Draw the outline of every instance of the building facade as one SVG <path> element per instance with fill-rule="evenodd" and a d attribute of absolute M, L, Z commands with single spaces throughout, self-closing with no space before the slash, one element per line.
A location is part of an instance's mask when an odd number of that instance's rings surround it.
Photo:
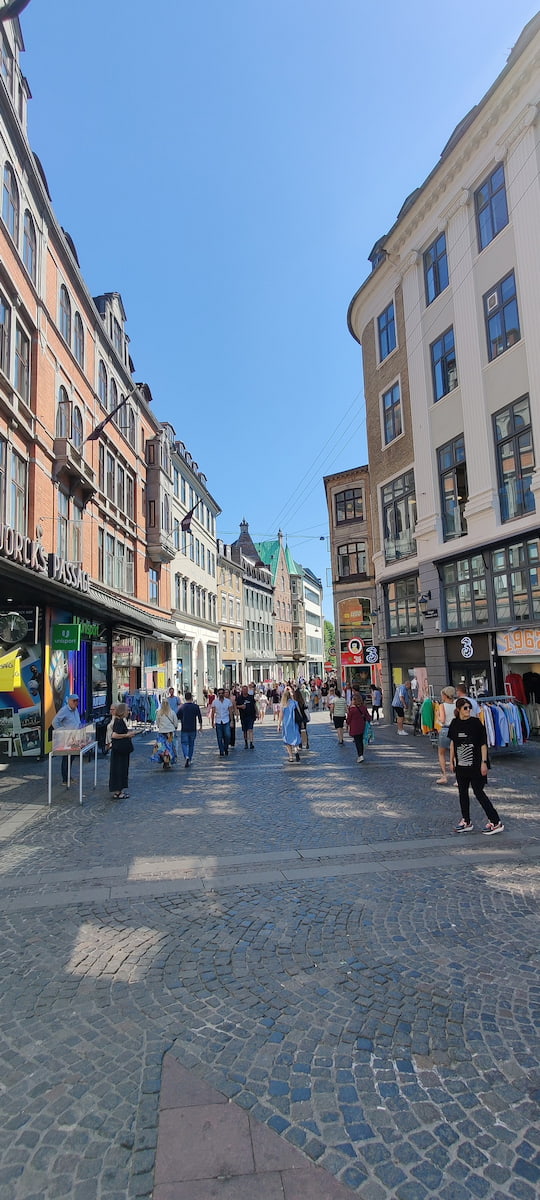
<path fill-rule="evenodd" d="M 502 72 L 484 97 L 456 128 L 427 180 L 406 200 L 391 231 L 377 242 L 371 255 L 372 271 L 351 302 L 348 328 L 363 348 L 377 605 L 384 613 L 383 651 L 387 691 L 404 678 L 415 679 L 418 693 L 460 681 L 489 695 L 503 692 L 509 672 L 534 678 L 540 670 L 540 544 L 539 540 L 540 346 L 536 331 L 540 300 L 540 137 L 538 115 L 540 15 L 525 27 Z"/>
<path fill-rule="evenodd" d="M 246 681 L 263 682 L 276 678 L 277 666 L 275 656 L 272 573 L 269 567 L 262 561 L 249 533 L 248 522 L 244 519 L 240 525 L 240 536 L 231 546 L 231 557 L 242 569 L 244 608 L 244 650 Z"/>
<path fill-rule="evenodd" d="M 243 570 L 241 565 L 233 559 L 230 546 L 217 539 L 217 591 L 220 651 L 220 660 L 219 681 L 223 687 L 230 687 L 234 684 L 242 685 L 245 681 L 244 642 Z"/>
<path fill-rule="evenodd" d="M 308 567 L 302 567 L 302 592 L 304 607 L 306 658 L 306 665 L 305 672 L 309 678 L 314 676 L 324 678 L 324 626 L 323 603 L 323 584 Z"/>
<path fill-rule="evenodd" d="M 293 633 L 291 579 L 291 567 L 295 572 L 296 568 L 288 549 L 283 542 L 283 535 L 280 529 L 276 539 L 256 544 L 256 548 L 262 561 L 270 567 L 274 592 L 273 599 L 273 611 L 276 667 L 276 681 L 281 682 L 294 678 L 297 672 L 293 656 Z"/>
<path fill-rule="evenodd" d="M 380 613 L 377 612 L 371 526 L 371 502 L 369 469 L 367 465 L 326 476 L 324 481 L 329 520 L 331 571 L 336 642 L 336 661 L 338 677 L 343 685 L 358 681 L 365 687 L 378 676 L 379 666 L 378 642 Z"/>

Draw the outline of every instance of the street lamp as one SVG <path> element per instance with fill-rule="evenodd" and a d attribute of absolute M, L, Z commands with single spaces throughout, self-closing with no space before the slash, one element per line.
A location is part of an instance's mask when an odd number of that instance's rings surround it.
<path fill-rule="evenodd" d="M 425 615 L 429 607 L 429 604 L 431 600 L 431 592 L 429 589 L 428 591 L 420 595 L 418 603 L 421 614 Z"/>

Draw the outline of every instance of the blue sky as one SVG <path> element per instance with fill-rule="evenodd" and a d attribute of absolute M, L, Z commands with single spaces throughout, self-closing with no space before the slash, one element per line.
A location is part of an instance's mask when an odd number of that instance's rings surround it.
<path fill-rule="evenodd" d="M 327 581 L 327 517 L 322 476 L 367 461 L 360 350 L 346 329 L 347 303 L 369 271 L 367 256 L 376 240 L 392 225 L 404 199 L 428 175 L 455 125 L 487 90 L 536 7 L 533 3 L 471 0 L 370 3 L 358 0 L 195 0 L 158 0 L 152 6 L 142 0 L 32 0 L 21 19 L 26 48 L 24 67 L 33 94 L 29 119 L 30 142 L 44 164 L 58 220 L 73 236 L 91 294 L 120 290 L 125 305 L 136 379 L 149 382 L 159 418 L 170 421 L 209 479 L 209 487 L 222 509 L 219 535 L 232 542 L 244 516 L 256 541 L 273 537 L 281 525 L 295 557 Z M 331 593 L 327 590 L 325 610 L 332 617 Z"/>

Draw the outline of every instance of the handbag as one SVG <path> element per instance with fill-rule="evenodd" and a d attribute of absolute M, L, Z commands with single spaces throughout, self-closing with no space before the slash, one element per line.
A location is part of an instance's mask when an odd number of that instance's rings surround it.
<path fill-rule="evenodd" d="M 366 745 L 373 744 L 375 740 L 375 734 L 372 723 L 367 721 L 365 725 L 364 732 L 364 741 Z"/>

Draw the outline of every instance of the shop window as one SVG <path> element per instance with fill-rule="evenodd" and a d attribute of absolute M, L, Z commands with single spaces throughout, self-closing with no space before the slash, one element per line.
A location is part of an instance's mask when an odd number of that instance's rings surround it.
<path fill-rule="evenodd" d="M 159 573 L 157 569 L 151 568 L 149 571 L 149 602 L 156 605 L 159 603 Z"/>
<path fill-rule="evenodd" d="M 447 630 L 465 629 L 478 625 L 488 624 L 488 604 L 486 570 L 483 555 L 474 555 L 443 565 L 441 569 L 446 623 Z"/>
<path fill-rule="evenodd" d="M 18 532 L 26 536 L 27 516 L 27 463 L 16 452 L 12 451 L 11 458 L 11 515 L 10 524 Z"/>
<path fill-rule="evenodd" d="M 416 506 L 414 472 L 411 470 L 384 486 L 381 490 L 385 560 L 389 562 L 416 554 L 416 543 L 414 535 L 416 520 Z"/>
<path fill-rule="evenodd" d="M 341 491 L 335 495 L 335 503 L 336 525 L 351 520 L 364 520 L 363 489 L 358 488 Z"/>
<path fill-rule="evenodd" d="M 28 405 L 30 396 L 30 342 L 28 337 L 18 322 L 16 326 L 15 351 L 15 364 L 14 383 L 15 389 Z"/>
<path fill-rule="evenodd" d="M 494 415 L 494 424 L 499 483 L 499 494 L 501 514 L 501 520 L 505 522 L 535 510 L 535 500 L 531 486 L 535 463 L 530 412 L 529 397 L 525 396 Z"/>
<path fill-rule="evenodd" d="M 464 516 L 464 509 L 468 499 L 468 489 L 464 438 L 462 435 L 447 443 L 437 451 L 444 542 L 463 536 L 467 533 L 467 523 Z"/>
<path fill-rule="evenodd" d="M 495 285 L 484 297 L 484 308 L 486 325 L 488 356 L 490 361 L 498 357 L 508 349 L 519 341 L 521 337 L 516 293 L 515 276 L 513 271 Z"/>
<path fill-rule="evenodd" d="M 491 553 L 496 621 L 500 624 L 530 621 L 538 622 L 540 618 L 540 541 L 535 538 L 527 541 L 500 548 Z"/>

